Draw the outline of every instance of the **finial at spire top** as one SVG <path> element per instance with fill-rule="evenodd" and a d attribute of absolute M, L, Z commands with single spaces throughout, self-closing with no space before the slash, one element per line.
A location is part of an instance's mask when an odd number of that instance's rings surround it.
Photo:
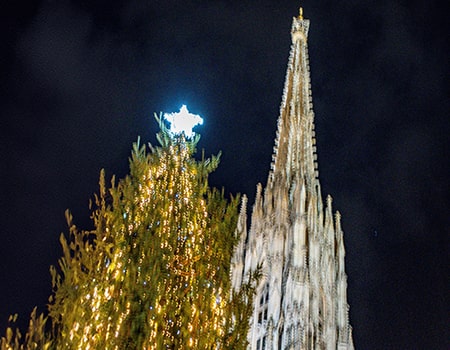
<path fill-rule="evenodd" d="M 298 18 L 299 20 L 303 20 L 303 9 L 301 6 L 299 9 L 299 14 Z"/>

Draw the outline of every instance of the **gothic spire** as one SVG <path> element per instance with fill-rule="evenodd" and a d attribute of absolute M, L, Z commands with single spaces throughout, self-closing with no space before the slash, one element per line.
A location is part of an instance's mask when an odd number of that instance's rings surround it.
<path fill-rule="evenodd" d="M 333 217 L 332 200 L 330 195 L 323 203 L 317 169 L 314 127 L 314 119 L 307 48 L 309 21 L 303 18 L 303 12 L 301 8 L 298 16 L 293 19 L 291 34 L 292 42 L 280 111 L 272 163 L 266 187 L 258 186 L 245 248 L 239 250 L 239 254 L 245 254 L 244 272 L 235 279 L 235 283 L 260 267 L 262 271 L 261 278 L 257 286 L 250 331 L 248 335 L 249 349 L 328 349 L 353 350 L 348 314 L 347 283 L 344 264 L 345 252 L 339 212 Z"/>
<path fill-rule="evenodd" d="M 317 176 L 314 130 L 314 117 L 311 93 L 310 77 L 307 44 L 307 40 L 309 25 L 309 20 L 303 18 L 303 12 L 300 7 L 299 16 L 293 18 L 291 33 L 292 42 L 281 105 L 273 157 L 272 170 L 269 175 L 269 182 L 273 181 L 274 177 L 281 173 L 285 175 L 288 181 L 299 175 L 305 179 L 308 186 L 315 185 Z"/>

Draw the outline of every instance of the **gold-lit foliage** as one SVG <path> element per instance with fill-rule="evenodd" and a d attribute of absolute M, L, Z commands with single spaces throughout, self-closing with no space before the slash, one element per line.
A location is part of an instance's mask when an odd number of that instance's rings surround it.
<path fill-rule="evenodd" d="M 78 230 L 73 224 L 71 215 L 67 214 L 70 231 L 69 241 L 61 234 L 61 239 L 64 255 L 59 262 L 59 269 L 51 268 L 54 294 L 50 299 L 49 311 L 52 318 L 57 349 L 188 349 L 245 348 L 248 317 L 245 301 L 251 298 L 250 289 L 233 297 L 231 293 L 230 270 L 231 255 L 238 238 L 235 234 L 238 199 L 234 198 L 228 203 L 221 192 L 208 188 L 207 176 L 218 165 L 218 158 L 196 161 L 192 156 L 198 139 L 190 140 L 182 136 L 170 136 L 162 126 L 162 130 L 157 136 L 162 146 L 146 148 L 135 143 L 130 161 L 130 174 L 116 185 L 113 177 L 109 189 L 105 184 L 105 174 L 101 173 L 99 194 L 95 199 L 96 208 L 92 215 L 95 227 L 93 231 Z"/>
<path fill-rule="evenodd" d="M 49 336 L 45 331 L 45 327 L 47 319 L 42 313 L 38 318 L 36 315 L 36 309 L 35 307 L 31 314 L 28 329 L 24 337 L 17 328 L 15 331 L 11 326 L 6 329 L 6 335 L 0 339 L 0 350 L 47 350 L 51 348 L 52 342 Z M 8 321 L 14 323 L 17 318 L 17 314 L 10 317 Z"/>

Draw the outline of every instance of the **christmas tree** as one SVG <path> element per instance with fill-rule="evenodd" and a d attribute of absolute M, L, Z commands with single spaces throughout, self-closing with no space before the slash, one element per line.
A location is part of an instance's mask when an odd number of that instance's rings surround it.
<path fill-rule="evenodd" d="M 66 214 L 70 229 L 68 241 L 63 234 L 60 239 L 64 254 L 59 263 L 59 268 L 51 267 L 54 294 L 50 297 L 49 314 L 52 321 L 53 346 L 59 349 L 245 349 L 253 292 L 251 281 L 237 292 L 231 288 L 230 267 L 233 251 L 239 239 L 236 229 L 239 197 L 225 200 L 223 192 L 208 187 L 208 176 L 218 165 L 219 157 L 196 160 L 194 155 L 199 136 L 192 132 L 192 127 L 201 122 L 201 118 L 192 114 L 183 106 L 179 113 L 165 114 L 163 118 L 171 124 L 170 130 L 166 127 L 162 116 L 157 117 L 161 130 L 157 136 L 160 147 L 147 147 L 135 142 L 130 160 L 130 174 L 116 183 L 113 176 L 110 186 L 106 185 L 104 170 L 100 176 L 100 190 L 94 201 L 93 219 L 94 227 L 92 231 L 80 230 L 73 224 L 70 213 Z"/>

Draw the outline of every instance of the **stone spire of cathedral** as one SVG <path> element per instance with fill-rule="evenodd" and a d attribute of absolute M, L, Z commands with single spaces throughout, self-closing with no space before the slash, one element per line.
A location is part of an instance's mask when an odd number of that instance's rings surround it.
<path fill-rule="evenodd" d="M 273 181 L 276 176 L 282 174 L 290 181 L 297 175 L 305 178 L 309 186 L 313 187 L 317 184 L 316 179 L 318 175 L 316 161 L 316 155 L 313 106 L 312 100 L 307 40 L 309 27 L 309 20 L 303 18 L 303 13 L 300 9 L 300 15 L 293 19 L 291 34 L 292 42 L 281 105 L 274 150 L 272 166 L 272 170 L 269 176 L 269 182 Z"/>
<path fill-rule="evenodd" d="M 279 117 L 272 163 L 266 187 L 258 184 L 256 197 L 252 212 L 250 230 L 246 231 L 241 224 L 237 230 L 244 233 L 233 260 L 233 285 L 236 289 L 258 266 L 262 266 L 262 275 L 254 301 L 254 308 L 248 340 L 250 350 L 281 349 L 324 349 L 353 350 L 351 328 L 349 324 L 347 296 L 347 278 L 345 272 L 345 253 L 340 213 L 333 214 L 331 196 L 327 197 L 324 206 L 318 177 L 314 125 L 314 119 L 307 46 L 309 23 L 301 11 L 293 20 L 291 33 L 292 41 Z M 245 213 L 241 211 L 240 223 L 245 222 Z"/>

